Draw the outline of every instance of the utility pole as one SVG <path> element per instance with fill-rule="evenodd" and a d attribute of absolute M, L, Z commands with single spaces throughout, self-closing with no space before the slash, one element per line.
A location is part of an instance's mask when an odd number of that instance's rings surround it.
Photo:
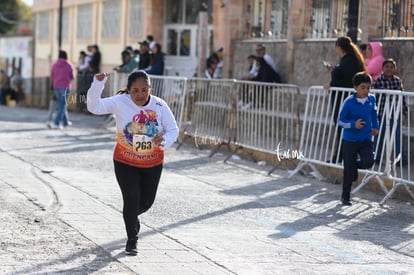
<path fill-rule="evenodd" d="M 62 32 L 63 10 L 63 0 L 59 0 L 59 11 L 58 28 L 58 49 L 61 50 L 62 42 Z"/>
<path fill-rule="evenodd" d="M 348 23 L 347 21 L 348 30 L 347 34 L 352 40 L 356 45 L 357 43 L 358 29 L 358 25 L 359 5 L 359 0 L 349 0 L 348 5 Z"/>

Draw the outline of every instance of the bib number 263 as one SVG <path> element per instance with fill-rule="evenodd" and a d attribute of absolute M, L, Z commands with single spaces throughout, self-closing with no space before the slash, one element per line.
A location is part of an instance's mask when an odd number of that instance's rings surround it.
<path fill-rule="evenodd" d="M 147 151 L 152 149 L 152 138 L 149 137 L 145 135 L 134 135 L 133 138 L 133 142 L 134 150 L 138 152 L 141 151 Z"/>

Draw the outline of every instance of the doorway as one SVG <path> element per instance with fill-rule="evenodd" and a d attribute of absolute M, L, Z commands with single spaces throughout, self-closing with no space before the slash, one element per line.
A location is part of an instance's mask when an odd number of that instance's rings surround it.
<path fill-rule="evenodd" d="M 166 54 L 165 63 L 165 74 L 179 76 L 192 77 L 196 74 L 198 62 L 198 54 L 200 45 L 198 45 L 199 37 L 199 32 L 198 21 L 200 12 L 207 12 L 208 18 L 208 35 L 207 56 L 211 52 L 211 48 L 213 44 L 212 37 L 213 28 L 212 25 L 212 0 L 198 1 L 200 0 L 166 0 L 166 15 L 164 27 L 164 42 L 163 49 Z"/>

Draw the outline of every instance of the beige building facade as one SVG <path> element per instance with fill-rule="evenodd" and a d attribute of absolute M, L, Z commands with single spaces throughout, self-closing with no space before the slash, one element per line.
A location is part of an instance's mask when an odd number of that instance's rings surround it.
<path fill-rule="evenodd" d="M 365 0 L 361 1 L 335 0 L 149 0 L 64 0 L 62 18 L 62 49 L 67 51 L 71 62 L 76 65 L 79 51 L 85 50 L 88 44 L 97 44 L 102 54 L 102 71 L 108 71 L 121 62 L 120 52 L 128 45 L 138 49 L 137 41 L 144 40 L 149 33 L 161 44 L 166 55 L 166 74 L 190 77 L 206 64 L 202 61 L 217 48 L 224 47 L 224 78 L 238 78 L 247 72 L 247 55 L 255 53 L 256 44 L 265 44 L 268 53 L 275 59 L 280 74 L 285 82 L 296 84 L 300 86 L 320 85 L 330 80 L 322 65 L 322 59 L 335 63 L 338 58 L 335 53 L 334 44 L 335 39 L 349 32 L 348 24 L 350 5 L 358 3 L 358 14 L 351 20 L 358 21 L 357 32 L 358 43 L 365 43 L 371 41 L 382 41 L 384 46 L 384 55 L 395 59 L 398 63 L 399 73 L 408 89 L 414 89 L 414 80 L 411 76 L 414 70 L 413 65 L 406 56 L 411 56 L 414 48 L 413 37 L 414 23 L 413 12 L 414 1 Z M 33 7 L 35 25 L 34 38 L 34 76 L 46 76 L 58 53 L 58 44 L 59 0 L 35 0 Z"/>

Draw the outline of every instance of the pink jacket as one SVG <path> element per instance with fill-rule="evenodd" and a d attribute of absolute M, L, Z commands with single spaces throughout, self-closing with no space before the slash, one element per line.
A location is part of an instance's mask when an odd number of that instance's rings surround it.
<path fill-rule="evenodd" d="M 382 64 L 384 60 L 384 57 L 382 51 L 382 43 L 380 42 L 370 42 L 369 45 L 372 50 L 372 56 L 366 59 L 367 67 L 367 72 L 371 75 L 373 80 L 374 80 L 382 74 Z"/>
<path fill-rule="evenodd" d="M 68 61 L 62 58 L 59 58 L 54 64 L 52 68 L 51 75 L 51 79 L 53 84 L 53 88 L 58 89 L 68 89 L 70 88 L 70 84 L 71 82 L 74 78 L 73 68 L 70 63 L 66 62 Z"/>

